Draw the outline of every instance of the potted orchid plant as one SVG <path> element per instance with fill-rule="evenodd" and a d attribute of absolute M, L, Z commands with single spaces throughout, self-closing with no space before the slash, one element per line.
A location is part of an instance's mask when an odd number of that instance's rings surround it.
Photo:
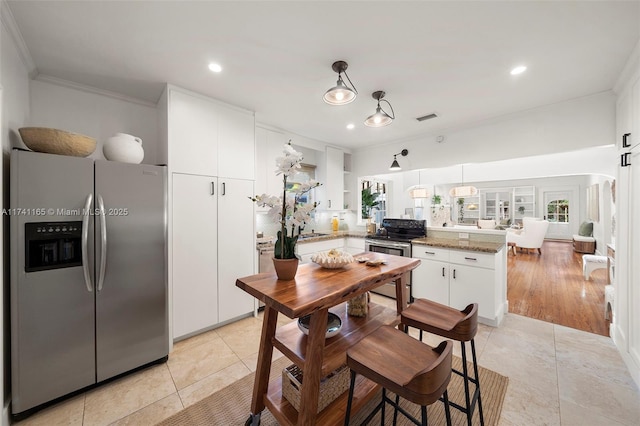
<path fill-rule="evenodd" d="M 304 156 L 292 147 L 290 142 L 284 146 L 283 156 L 276 158 L 276 175 L 282 175 L 283 188 L 281 197 L 264 194 L 249 198 L 259 205 L 269 207 L 268 215 L 273 221 L 280 224 L 280 229 L 277 233 L 277 238 L 274 249 L 274 263 L 279 279 L 292 279 L 297 269 L 298 259 L 295 253 L 295 247 L 299 237 L 305 225 L 311 221 L 311 213 L 317 206 L 317 202 L 304 204 L 300 202 L 307 193 L 321 184 L 313 179 L 300 184 L 291 185 L 290 178 L 298 173 Z M 291 260 L 287 263 L 295 264 L 291 277 L 281 276 L 279 272 L 279 260 Z"/>

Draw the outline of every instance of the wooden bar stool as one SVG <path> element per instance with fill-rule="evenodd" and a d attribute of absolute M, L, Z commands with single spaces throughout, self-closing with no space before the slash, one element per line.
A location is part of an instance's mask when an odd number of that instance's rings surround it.
<path fill-rule="evenodd" d="M 427 406 L 442 398 L 445 408 L 447 425 L 451 425 L 451 420 L 448 400 L 447 387 L 451 377 L 452 341 L 444 341 L 435 348 L 416 340 L 399 330 L 390 326 L 382 326 L 347 350 L 347 364 L 351 370 L 351 378 L 349 396 L 344 424 L 349 425 L 356 375 L 360 374 L 383 387 L 381 401 L 363 423 L 367 424 L 380 409 L 381 411 L 381 424 L 384 425 L 385 411 L 385 404 L 389 402 L 394 408 L 393 424 L 396 424 L 398 410 L 417 425 L 427 425 Z M 421 423 L 403 408 L 398 405 L 400 397 L 421 406 Z M 386 394 L 387 390 L 396 394 L 395 402 L 388 398 Z"/>
<path fill-rule="evenodd" d="M 452 402 L 452 406 L 466 413 L 468 426 L 472 425 L 472 416 L 477 402 L 481 425 L 484 425 L 478 370 L 474 339 L 478 326 L 477 321 L 478 303 L 471 304 L 461 311 L 441 304 L 424 299 L 417 299 L 401 313 L 401 323 L 407 326 L 406 331 L 413 327 L 420 330 L 420 342 L 424 331 L 461 342 L 463 372 L 453 369 L 453 372 L 463 377 L 464 381 L 466 408 Z M 470 377 L 468 373 L 466 350 L 466 341 L 471 343 L 474 377 Z M 471 397 L 469 388 L 469 381 L 475 385 L 475 389 Z"/>

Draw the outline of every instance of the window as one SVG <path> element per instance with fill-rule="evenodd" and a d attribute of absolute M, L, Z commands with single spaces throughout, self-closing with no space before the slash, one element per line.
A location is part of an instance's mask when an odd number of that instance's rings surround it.
<path fill-rule="evenodd" d="M 565 223 L 569 222 L 569 200 L 551 200 L 547 205 L 547 218 L 550 222 Z"/>
<path fill-rule="evenodd" d="M 360 210 L 359 220 L 358 223 L 362 223 L 367 220 L 367 217 L 371 217 L 374 222 L 381 223 L 383 218 L 387 215 L 387 201 L 389 193 L 388 192 L 389 189 L 388 182 L 376 179 L 359 178 L 360 196 L 359 204 Z"/>

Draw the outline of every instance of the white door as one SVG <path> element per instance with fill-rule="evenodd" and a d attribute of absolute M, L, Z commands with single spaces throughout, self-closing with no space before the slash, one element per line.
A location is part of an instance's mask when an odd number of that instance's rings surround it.
<path fill-rule="evenodd" d="M 249 276 L 254 274 L 254 257 L 256 249 L 255 243 L 253 202 L 247 197 L 254 192 L 253 180 L 246 180 L 219 178 L 218 199 L 218 279 L 219 321 L 223 322 L 253 311 L 254 307 L 254 298 L 235 285 L 237 278 Z"/>
<path fill-rule="evenodd" d="M 640 146 L 636 145 L 633 149 L 630 161 L 629 174 L 630 192 L 629 190 L 630 210 L 629 220 L 630 228 L 630 235 L 628 259 L 637 259 L 640 252 L 640 227 L 634 218 L 638 218 L 640 214 Z M 633 307 L 628 311 L 630 312 L 629 325 L 629 352 L 636 365 L 640 367 L 640 265 L 636 260 L 630 263 L 630 275 L 628 280 L 629 286 L 629 301 L 628 306 Z M 625 194 L 620 194 L 621 198 Z"/>
<path fill-rule="evenodd" d="M 561 239 L 572 240 L 571 224 L 570 220 L 573 206 L 571 191 L 545 191 L 543 198 L 543 217 L 549 221 L 549 226 L 545 238 L 556 239 Z"/>
<path fill-rule="evenodd" d="M 173 339 L 178 338 L 212 326 L 218 323 L 218 293 L 217 284 L 218 268 L 217 255 L 218 251 L 217 240 L 217 197 L 218 185 L 215 177 L 173 173 L 172 206 L 173 211 L 172 224 L 172 247 L 173 327 Z M 249 205 L 248 211 L 252 211 Z"/>

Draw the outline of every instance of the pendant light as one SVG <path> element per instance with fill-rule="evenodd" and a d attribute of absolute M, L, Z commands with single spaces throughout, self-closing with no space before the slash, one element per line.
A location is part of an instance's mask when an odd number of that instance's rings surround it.
<path fill-rule="evenodd" d="M 407 149 L 403 149 L 400 153 L 394 154 L 394 158 L 392 163 L 389 169 L 390 171 L 394 171 L 401 170 L 401 168 L 397 160 L 397 155 L 407 156 L 408 155 L 408 151 Z"/>
<path fill-rule="evenodd" d="M 364 122 L 365 125 L 371 127 L 381 127 L 386 126 L 391 124 L 395 118 L 394 110 L 390 103 L 385 99 L 383 99 L 385 95 L 385 91 L 377 91 L 372 93 L 372 97 L 377 100 L 376 112 L 367 118 Z M 391 110 L 391 115 L 387 114 L 380 106 L 380 101 L 386 102 Z"/>
<path fill-rule="evenodd" d="M 346 72 L 348 65 L 345 61 L 337 61 L 332 64 L 332 70 L 338 73 L 338 79 L 336 85 L 330 89 L 325 93 L 323 98 L 325 102 L 331 105 L 345 105 L 354 101 L 357 94 L 357 90 L 349 78 Z M 341 76 L 343 71 L 352 87 L 352 89 L 344 83 Z"/>
<path fill-rule="evenodd" d="M 431 197 L 431 193 L 427 187 L 421 185 L 420 178 L 420 171 L 418 171 L 419 183 L 408 188 L 409 196 L 413 199 L 426 199 Z"/>
<path fill-rule="evenodd" d="M 453 188 L 449 191 L 450 196 L 455 197 L 463 197 L 474 196 L 478 193 L 478 189 L 474 186 L 468 185 L 464 186 L 464 165 L 461 165 L 461 176 L 462 178 L 461 185 Z"/>

